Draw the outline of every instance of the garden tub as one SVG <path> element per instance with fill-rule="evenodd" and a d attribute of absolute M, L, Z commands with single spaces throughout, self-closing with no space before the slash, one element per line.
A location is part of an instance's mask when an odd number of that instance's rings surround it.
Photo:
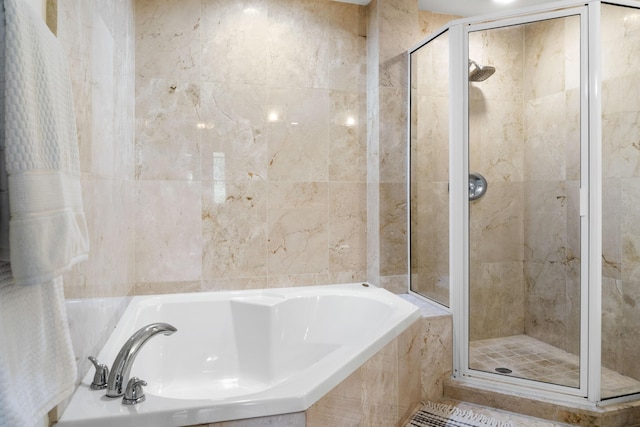
<path fill-rule="evenodd" d="M 418 307 L 387 291 L 367 284 L 354 284 L 145 296 L 134 297 L 97 359 L 110 367 L 121 347 L 134 332 L 148 324 L 159 322 L 172 324 L 178 331 L 169 336 L 158 335 L 149 340 L 138 353 L 130 374 L 147 382 L 144 402 L 131 406 L 123 405 L 120 398 L 107 398 L 103 390 L 90 390 L 94 370 L 86 375 L 72 398 L 59 423 L 59 427 L 84 426 L 182 426 L 299 412 L 307 409 L 413 323 L 419 316 Z"/>

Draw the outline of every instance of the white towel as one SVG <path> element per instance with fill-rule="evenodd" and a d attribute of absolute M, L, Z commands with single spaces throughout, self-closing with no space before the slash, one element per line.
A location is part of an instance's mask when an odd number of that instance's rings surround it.
<path fill-rule="evenodd" d="M 79 154 L 69 72 L 65 54 L 56 38 L 23 0 L 5 0 L 6 45 L 5 58 L 5 149 L 8 178 L 10 216 L 9 241 L 11 267 L 16 284 L 39 284 L 49 282 L 69 269 L 72 265 L 87 258 L 88 248 L 88 233 L 82 205 L 80 178 Z"/>
<path fill-rule="evenodd" d="M 69 396 L 74 390 L 77 370 L 68 329 L 63 291 L 62 281 L 60 277 L 47 285 L 25 286 L 15 285 L 8 263 L 0 263 L 0 427 L 31 427 L 46 415 L 49 410 Z"/>
<path fill-rule="evenodd" d="M 69 74 L 64 53 L 55 37 L 23 0 L 3 0 L 4 46 L 5 95 L 4 99 L 4 129 L 10 212 L 9 233 L 10 264 L 0 262 L 0 427 L 31 426 L 73 392 L 76 383 L 77 371 L 66 315 L 61 273 L 88 256 L 88 235 L 82 207 L 78 148 Z"/>

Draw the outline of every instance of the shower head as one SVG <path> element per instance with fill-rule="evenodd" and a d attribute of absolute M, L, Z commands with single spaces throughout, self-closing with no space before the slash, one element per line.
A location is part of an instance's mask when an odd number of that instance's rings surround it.
<path fill-rule="evenodd" d="M 495 73 L 496 69 L 492 66 L 482 66 L 476 63 L 475 61 L 469 60 L 469 82 L 481 82 L 487 79 Z"/>

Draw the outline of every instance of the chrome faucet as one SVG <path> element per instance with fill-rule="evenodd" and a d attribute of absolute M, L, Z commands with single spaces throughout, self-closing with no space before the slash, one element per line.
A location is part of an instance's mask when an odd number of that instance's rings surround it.
<path fill-rule="evenodd" d="M 178 330 L 174 327 L 166 323 L 152 323 L 140 329 L 131 336 L 123 346 L 117 356 L 110 371 L 107 383 L 106 397 L 118 397 L 124 395 L 124 387 L 129 380 L 131 368 L 137 354 L 143 346 L 149 339 L 158 334 L 170 335 Z"/>

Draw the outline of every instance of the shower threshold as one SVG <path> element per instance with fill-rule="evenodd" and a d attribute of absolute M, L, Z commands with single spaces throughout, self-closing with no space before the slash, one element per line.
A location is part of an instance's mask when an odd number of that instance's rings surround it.
<path fill-rule="evenodd" d="M 503 375 L 579 388 L 579 359 L 577 355 L 572 354 L 524 334 L 505 337 L 472 341 L 470 343 L 470 369 L 495 373 Z M 601 381 L 603 398 L 619 396 L 640 392 L 640 381 L 623 375 L 603 367 Z"/>

